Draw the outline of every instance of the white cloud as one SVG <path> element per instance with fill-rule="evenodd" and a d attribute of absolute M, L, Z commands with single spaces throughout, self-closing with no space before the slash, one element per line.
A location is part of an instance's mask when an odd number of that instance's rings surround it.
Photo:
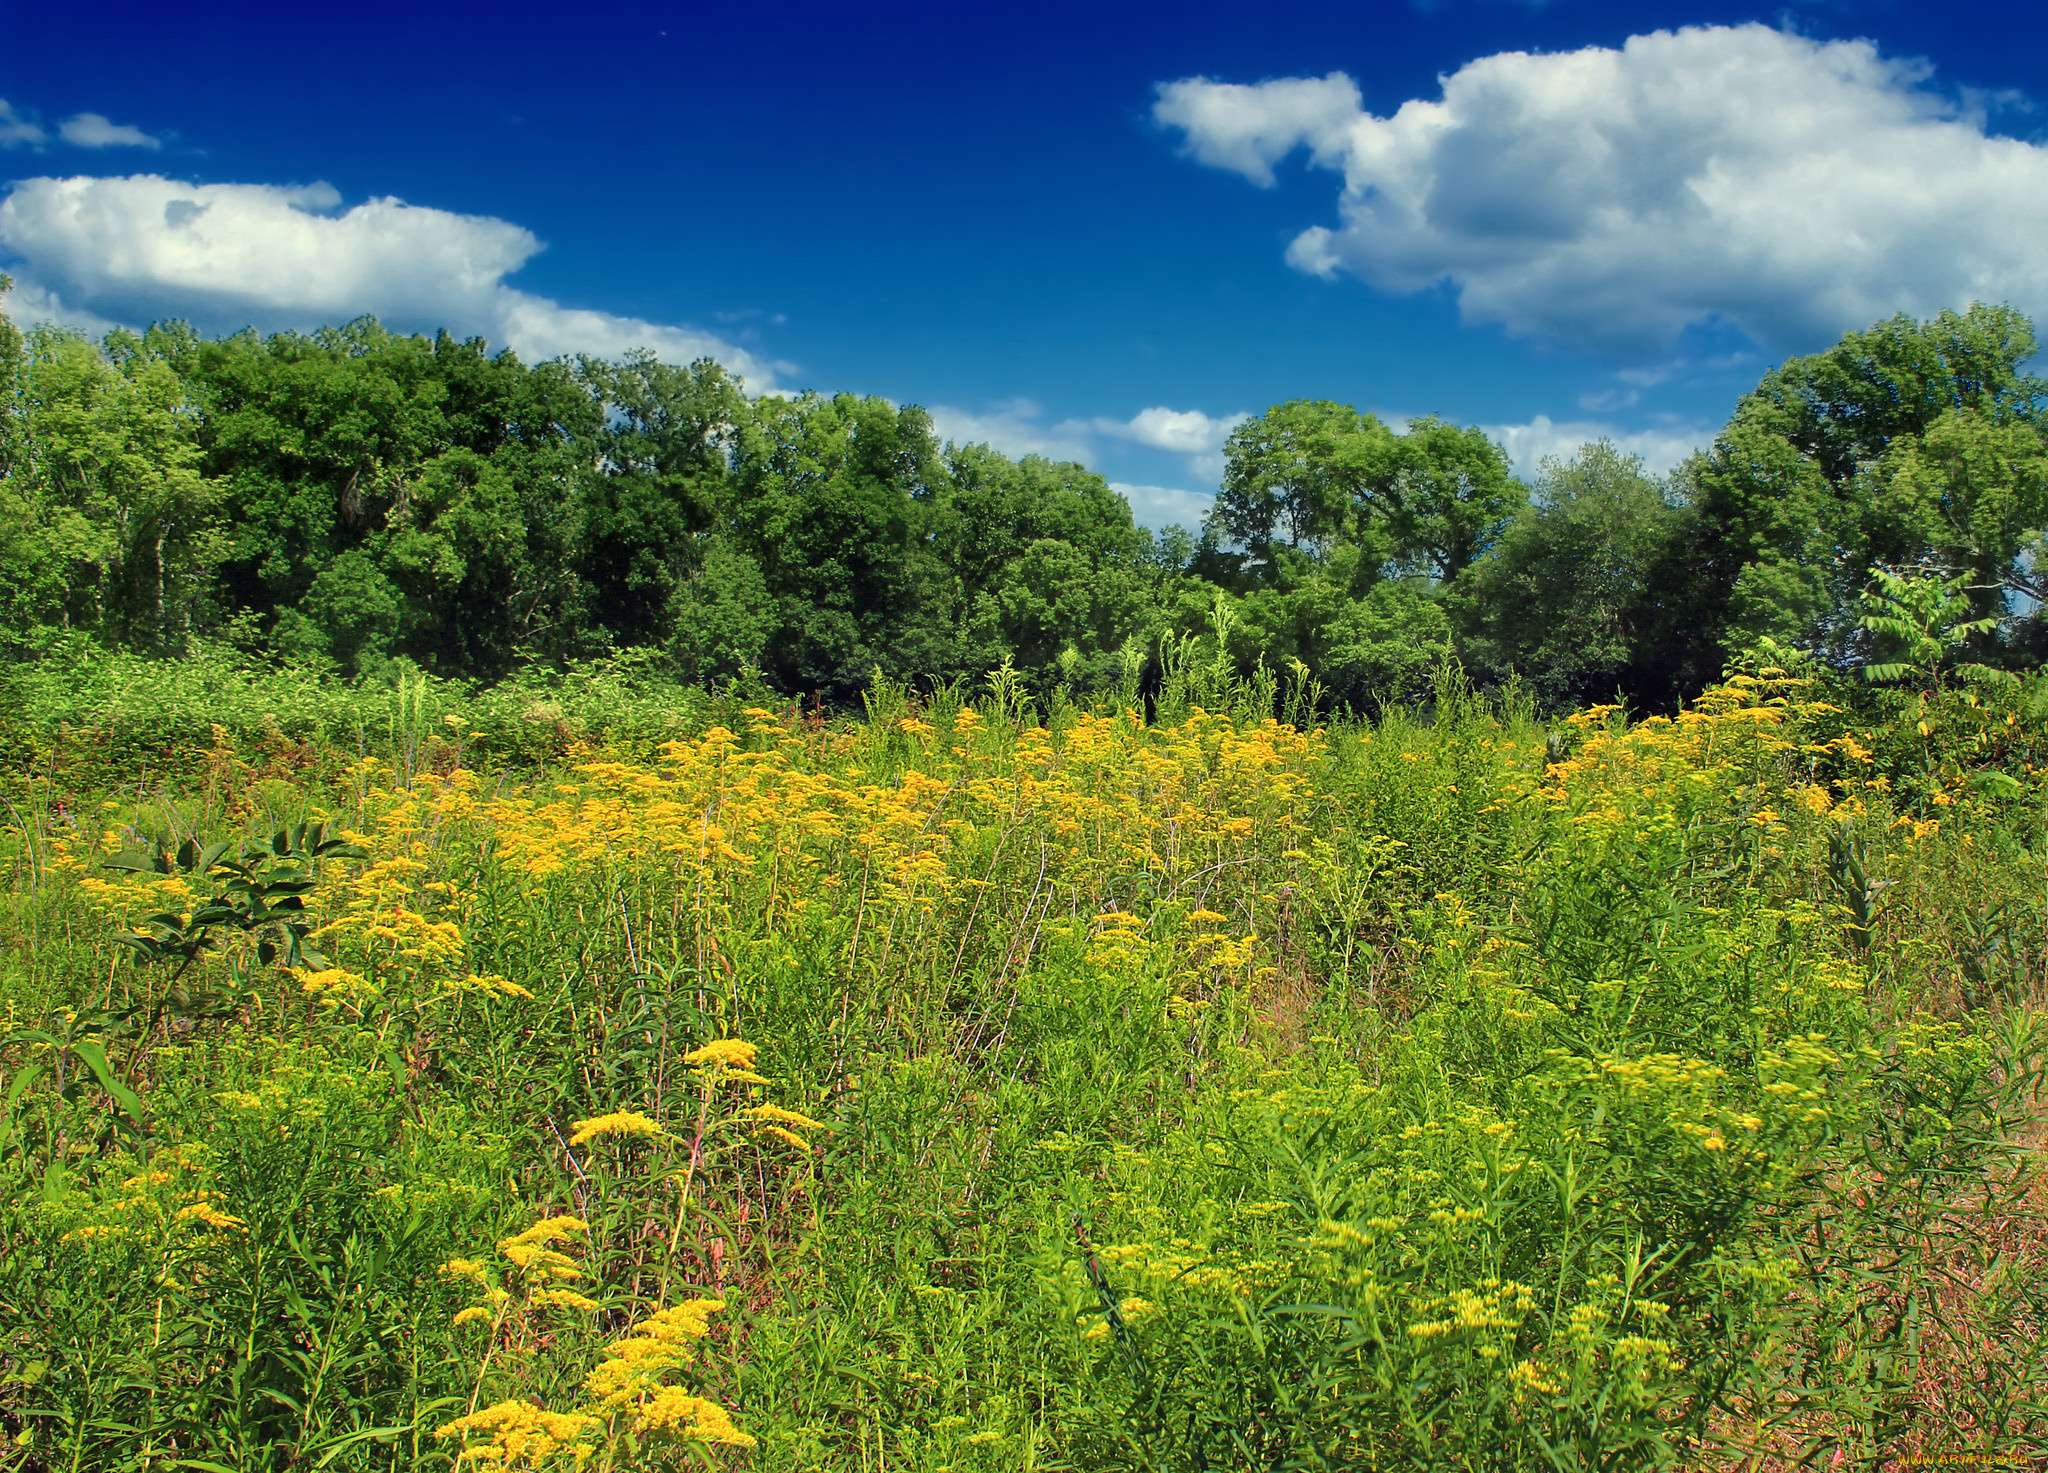
<path fill-rule="evenodd" d="M 4 99 L 0 99 L 0 148 L 39 148 L 47 142 L 47 135 L 41 127 L 21 115 Z"/>
<path fill-rule="evenodd" d="M 1305 229 L 1287 251 L 1293 266 L 1318 275 L 1348 272 L 1385 291 L 1414 292 L 1447 280 L 1457 287 L 1465 320 L 1630 359 L 1659 354 L 1687 324 L 1721 319 L 1769 347 L 1806 349 L 1899 310 L 1921 315 L 1983 299 L 2048 311 L 2048 147 L 1986 135 L 1982 113 L 1930 91 L 1924 65 L 1883 57 L 1869 41 L 1820 42 L 1753 24 L 1635 35 L 1622 46 L 1553 54 L 1504 53 L 1475 60 L 1443 79 L 1441 100 L 1408 100 L 1389 118 L 1368 114 L 1344 75 L 1237 86 L 1197 78 L 1161 85 L 1154 118 L 1182 132 L 1193 157 L 1267 185 L 1277 161 L 1304 144 L 1313 164 L 1343 173 L 1338 227 Z"/>
<path fill-rule="evenodd" d="M 1316 151 L 1316 161 L 1333 167 L 1340 154 L 1325 151 L 1325 143 L 1341 140 L 1347 127 L 1362 114 L 1362 96 L 1350 77 L 1335 71 L 1322 79 L 1288 78 L 1254 85 L 1224 84 L 1196 78 L 1160 85 L 1154 111 L 1155 121 L 1184 131 L 1187 152 L 1204 164 L 1234 171 L 1267 188 L 1276 183 L 1271 167 L 1305 141 Z"/>
<path fill-rule="evenodd" d="M 1178 411 L 1163 407 L 1149 407 L 1126 421 L 1098 418 L 1092 422 L 1097 434 L 1130 441 L 1151 448 L 1189 455 L 1209 454 L 1220 450 L 1232 430 L 1251 416 L 1243 413 L 1213 418 L 1198 410 Z"/>
<path fill-rule="evenodd" d="M 934 406 L 929 410 L 939 439 L 961 445 L 984 443 L 1012 459 L 1035 454 L 1056 461 L 1087 462 L 1091 457 L 1088 427 L 1074 420 L 1053 425 L 1043 423 L 1041 407 L 1027 398 L 1000 402 L 980 413 L 950 406 Z"/>
<path fill-rule="evenodd" d="M 934 406 L 930 411 L 940 438 L 960 444 L 985 443 L 1011 457 L 1037 454 L 1053 460 L 1097 464 L 1105 451 L 1131 445 L 1182 456 L 1191 474 L 1202 481 L 1219 481 L 1224 467 L 1221 448 L 1232 429 L 1249 417 L 1243 413 L 1214 418 L 1198 410 L 1179 411 L 1164 407 L 1148 407 L 1126 421 L 1104 416 L 1045 423 L 1041 407 L 1023 398 L 998 403 L 980 412 L 949 406 Z"/>
<path fill-rule="evenodd" d="M 131 125 L 117 125 L 101 114 L 85 112 L 66 120 L 59 126 L 59 134 L 66 143 L 82 148 L 140 147 L 152 150 L 161 149 L 160 140 Z"/>
<path fill-rule="evenodd" d="M 178 315 L 215 328 L 309 326 L 373 314 L 398 327 L 446 327 L 459 336 L 482 335 L 532 361 L 574 351 L 610 356 L 643 345 L 672 360 L 711 356 L 745 377 L 753 391 L 769 389 L 778 365 L 697 330 L 574 308 L 507 286 L 503 281 L 543 247 L 531 232 L 505 221 L 375 199 L 338 213 L 342 199 L 330 185 L 193 185 L 148 174 L 122 178 L 38 178 L 20 182 L 0 205 L 0 241 L 24 287 L 20 304 L 41 303 L 57 319 L 77 321 L 80 314 L 133 322 Z"/>
<path fill-rule="evenodd" d="M 1539 472 L 1541 460 L 1550 457 L 1565 460 L 1589 442 L 1608 439 L 1624 452 L 1642 457 L 1646 471 L 1664 476 L 1696 450 L 1710 447 L 1715 431 L 1705 428 L 1660 428 L 1625 430 L 1597 421 L 1555 422 L 1540 413 L 1527 423 L 1483 426 L 1486 434 L 1505 448 L 1518 476 L 1532 480 Z"/>
<path fill-rule="evenodd" d="M 1140 526 L 1159 529 L 1176 524 L 1198 533 L 1214 500 L 1214 494 L 1157 486 L 1110 482 L 1111 489 L 1123 496 L 1131 506 L 1134 520 Z"/>

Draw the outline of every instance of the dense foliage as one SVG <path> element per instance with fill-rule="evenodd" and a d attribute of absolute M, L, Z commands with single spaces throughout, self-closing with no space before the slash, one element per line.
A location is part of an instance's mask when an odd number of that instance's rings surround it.
<path fill-rule="evenodd" d="M 1081 467 L 938 443 L 924 411 L 848 395 L 749 398 L 715 363 L 522 363 L 477 341 L 394 336 L 369 319 L 324 332 L 207 340 L 175 322 L 94 342 L 43 327 L 24 336 L 0 318 L 0 645 L 18 659 L 84 634 L 106 648 L 182 654 L 211 639 L 281 663 L 390 681 L 404 665 L 474 681 L 631 653 L 686 683 L 758 677 L 773 691 L 846 706 L 872 676 L 944 684 L 1008 664 L 1035 692 L 1114 679 L 1135 663 L 1149 693 L 1180 663 L 1226 655 L 1241 675 L 1307 668 L 1327 709 L 1380 710 L 1425 695 L 1430 669 L 1453 653 L 1486 685 L 1519 677 L 1547 710 L 1616 697 L 1666 712 L 1713 680 L 1730 653 L 1766 636 L 1845 668 L 1898 653 L 1864 606 L 1883 575 L 1950 582 L 1966 596 L 1967 664 L 2031 667 L 2045 642 L 2039 556 L 2048 533 L 2048 454 L 2031 324 L 2009 309 L 1981 307 L 1921 324 L 1901 317 L 1770 371 L 1706 453 L 1663 480 L 1608 445 L 1592 445 L 1524 485 L 1481 431 L 1426 418 L 1398 431 L 1347 406 L 1312 400 L 1276 406 L 1232 434 L 1222 492 L 1204 529 L 1145 532 L 1105 481 Z"/>
<path fill-rule="evenodd" d="M 863 722 L 593 667 L 565 686 L 505 683 L 483 697 L 416 674 L 387 689 L 177 661 L 14 687 L 0 861 L 0 1422 L 23 1469 L 448 1468 L 462 1449 L 505 1469 L 687 1467 L 695 1452 L 758 1469 L 1866 1468 L 1908 1454 L 2019 1457 L 2048 1439 L 2048 1198 L 2037 1153 L 2048 876 L 2048 687 L 1944 682 L 1940 641 L 1904 694 L 1802 663 L 1747 662 L 1673 719 L 1590 709 L 1548 726 L 1438 671 L 1432 717 L 1318 727 L 1307 682 L 1242 680 L 1223 658 L 1175 665 L 1143 720 L 1137 682 L 1035 704 L 1012 670 L 921 703 L 893 683 L 870 686 Z"/>

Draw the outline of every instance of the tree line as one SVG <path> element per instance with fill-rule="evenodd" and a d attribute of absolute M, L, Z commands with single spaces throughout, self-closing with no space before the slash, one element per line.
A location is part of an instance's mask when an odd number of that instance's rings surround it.
<path fill-rule="evenodd" d="M 1278 405 L 1234 431 L 1215 508 L 1201 529 L 1143 530 L 1104 479 L 1079 466 L 940 442 L 924 410 L 846 394 L 751 397 L 713 361 L 668 365 L 648 356 L 526 364 L 477 340 L 391 334 L 371 318 L 316 332 L 207 338 L 179 322 L 104 337 L 0 322 L 0 644 L 17 660 L 81 634 L 109 645 L 174 654 L 201 638 L 373 680 L 406 660 L 444 675 L 491 681 L 528 662 L 565 663 L 629 649 L 685 681 L 753 675 L 786 692 L 843 703 L 879 672 L 898 680 L 974 679 L 1007 663 L 1038 688 L 1101 681 L 1204 641 L 1212 658 L 1315 676 L 1331 702 L 1365 710 L 1413 698 L 1449 656 L 1484 680 L 1522 679 L 1549 706 L 1617 699 L 1665 707 L 1714 679 L 1730 652 L 1768 637 L 1837 665 L 1887 666 L 1919 644 L 1990 669 L 2037 665 L 2048 640 L 2048 424 L 2031 323 L 2011 308 L 1979 306 L 1922 323 L 1900 316 L 1768 371 L 1708 449 L 1663 478 L 1604 441 L 1550 462 L 1526 485 L 1483 432 L 1429 417 L 1398 429 L 1348 406 L 1313 400 Z"/>

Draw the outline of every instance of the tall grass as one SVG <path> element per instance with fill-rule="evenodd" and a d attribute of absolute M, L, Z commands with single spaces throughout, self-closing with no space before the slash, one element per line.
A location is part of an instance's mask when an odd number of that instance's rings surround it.
<path fill-rule="evenodd" d="M 859 723 L 752 699 L 567 686 L 545 740 L 525 740 L 534 692 L 469 694 L 421 680 L 346 698 L 185 668 L 170 695 L 71 693 L 71 716 L 15 732 L 1 918 L 0 1417 L 24 1468 L 417 1468 L 485 1451 L 507 1466 L 678 1466 L 698 1455 L 765 1469 L 1758 1467 L 2028 1451 L 2048 1435 L 2037 1121 L 2044 955 L 2043 728 L 2021 693 L 1917 713 L 1910 731 L 1866 729 L 1785 670 L 1749 667 L 1674 720 L 1594 710 L 1548 730 L 1444 677 L 1428 717 L 1308 727 L 1306 678 L 1240 683 L 1182 651 L 1144 720 L 1137 688 L 1034 702 L 1002 671 L 982 691 L 874 689 Z M 322 821 L 368 856 L 323 860 L 304 898 L 314 959 L 284 968 L 208 907 L 233 872 L 106 865 L 198 839 L 249 845 Z M 117 939 L 149 918 L 223 942 L 180 973 Z M 221 694 L 204 726 L 150 727 L 203 683 Z"/>

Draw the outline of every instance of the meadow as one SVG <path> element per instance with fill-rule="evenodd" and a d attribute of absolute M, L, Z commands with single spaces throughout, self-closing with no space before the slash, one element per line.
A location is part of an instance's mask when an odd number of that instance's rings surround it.
<path fill-rule="evenodd" d="M 1423 709 L 1326 723 L 1309 683 L 1169 662 L 1163 688 L 1030 694 L 1011 672 L 919 693 L 877 678 L 857 720 L 740 689 L 664 695 L 615 665 L 481 694 L 415 677 L 376 691 L 195 661 L 25 667 L 9 688 L 0 859 L 0 1466 L 27 1470 L 725 1467 L 770 1470 L 1879 1468 L 1942 1455 L 2019 1459 L 2048 1447 L 2048 1203 L 2039 1155 L 2048 925 L 2048 686 L 2002 682 L 1882 699 L 1767 651 L 1671 717 L 1596 707 L 1542 722 L 1513 687 L 1484 699 L 1449 667 Z"/>

